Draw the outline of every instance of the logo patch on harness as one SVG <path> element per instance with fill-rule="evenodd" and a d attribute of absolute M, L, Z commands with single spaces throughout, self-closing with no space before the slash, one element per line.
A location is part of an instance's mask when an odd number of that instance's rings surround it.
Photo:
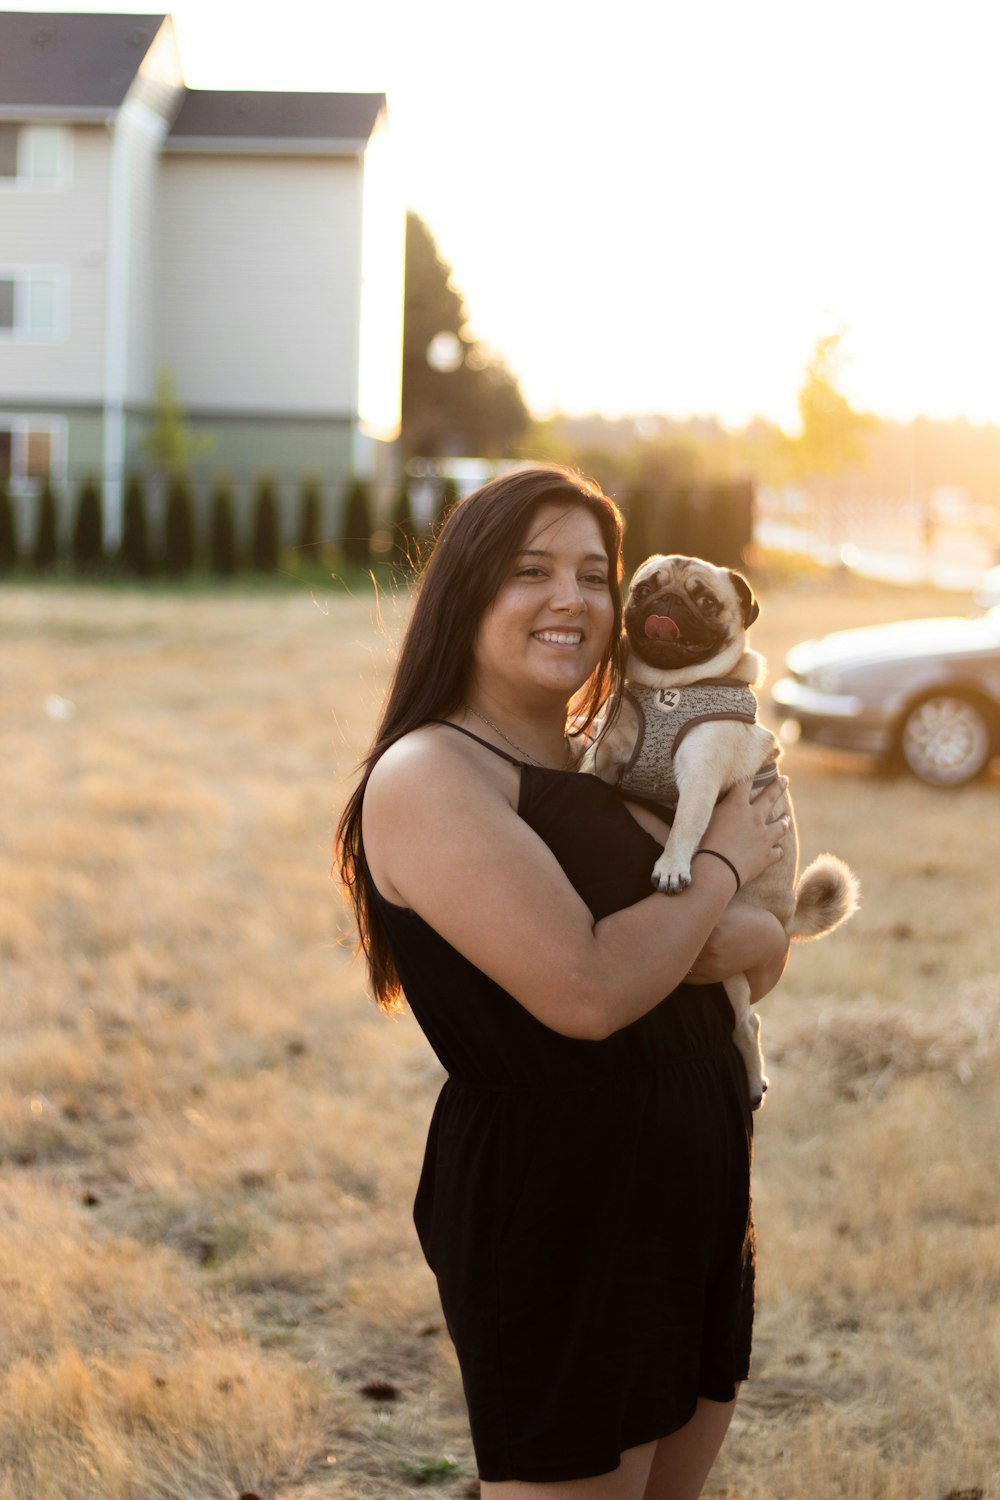
<path fill-rule="evenodd" d="M 656 691 L 655 702 L 656 706 L 660 711 L 669 712 L 677 709 L 681 701 L 681 691 L 677 688 L 663 688 Z"/>

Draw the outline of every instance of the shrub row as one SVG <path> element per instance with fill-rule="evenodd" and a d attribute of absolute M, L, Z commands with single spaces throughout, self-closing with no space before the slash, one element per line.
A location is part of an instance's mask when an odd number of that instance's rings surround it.
<path fill-rule="evenodd" d="M 215 480 L 199 527 L 193 486 L 182 478 L 167 483 L 158 526 L 151 525 L 151 508 L 142 476 L 130 476 L 124 492 L 121 542 L 115 557 L 106 555 L 103 540 L 103 500 L 97 478 L 85 478 L 76 494 L 69 529 L 59 526 L 60 500 L 48 482 L 38 495 L 32 535 L 27 546 L 19 545 L 10 496 L 0 481 L 0 573 L 19 567 L 44 574 L 63 569 L 84 577 L 112 571 L 134 577 L 180 577 L 199 569 L 224 578 L 240 572 L 270 573 L 291 556 L 307 563 L 324 561 L 334 552 L 347 564 L 367 568 L 374 557 L 406 567 L 415 561 L 420 545 L 406 486 L 400 491 L 390 529 L 373 533 L 371 491 L 365 480 L 352 479 L 343 498 L 338 536 L 323 535 L 321 488 L 315 479 L 305 479 L 297 499 L 293 525 L 275 481 L 262 476 L 254 492 L 247 535 L 240 534 L 235 495 L 228 479 Z"/>
<path fill-rule="evenodd" d="M 418 565 L 427 537 L 415 521 L 407 485 L 400 489 L 389 528 L 373 532 L 371 492 L 364 480 L 352 479 L 343 497 L 338 536 L 322 536 L 322 498 L 317 480 L 305 479 L 298 497 L 294 537 L 276 483 L 264 475 L 255 489 L 248 535 L 240 538 L 233 488 L 224 477 L 214 482 L 200 536 L 192 487 L 180 479 L 167 485 L 160 523 L 153 535 L 144 481 L 136 474 L 127 481 L 124 498 L 122 539 L 116 558 L 104 555 L 101 490 L 96 479 L 88 477 L 79 488 L 70 533 L 61 543 L 57 498 L 47 483 L 40 494 L 31 544 L 19 553 L 10 500 L 0 483 L 0 573 L 19 565 L 45 573 L 66 565 L 75 574 L 90 575 L 111 569 L 135 577 L 179 577 L 201 568 L 223 578 L 244 571 L 269 574 L 279 566 L 284 543 L 301 562 L 321 562 L 333 551 L 348 565 L 366 569 L 374 559 L 408 569 Z M 630 571 L 650 553 L 661 551 L 699 555 L 721 566 L 741 567 L 752 539 L 754 503 L 753 486 L 746 483 L 643 488 L 637 485 L 621 497 L 626 520 L 625 561 Z M 432 531 L 458 498 L 454 483 L 446 480 Z"/>

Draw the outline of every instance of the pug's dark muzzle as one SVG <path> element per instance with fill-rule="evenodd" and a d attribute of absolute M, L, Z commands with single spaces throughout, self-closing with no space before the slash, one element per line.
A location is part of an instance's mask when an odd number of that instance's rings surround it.
<path fill-rule="evenodd" d="M 639 658 L 654 667 L 668 668 L 709 659 L 729 639 L 724 620 L 707 620 L 697 612 L 685 596 L 670 592 L 643 599 L 639 604 L 628 603 L 625 613 L 625 626 L 631 647 Z"/>

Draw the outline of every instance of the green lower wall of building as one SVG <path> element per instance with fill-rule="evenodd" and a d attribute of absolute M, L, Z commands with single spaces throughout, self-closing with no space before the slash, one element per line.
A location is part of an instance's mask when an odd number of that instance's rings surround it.
<path fill-rule="evenodd" d="M 282 543 L 293 546 L 300 536 L 302 492 L 308 478 L 319 480 L 321 539 L 338 539 L 345 494 L 358 456 L 354 421 L 349 416 L 317 419 L 216 416 L 187 416 L 185 426 L 197 450 L 190 469 L 198 529 L 207 535 L 212 487 L 223 474 L 232 486 L 237 526 L 243 540 L 249 538 L 256 492 L 265 475 L 278 490 Z M 35 415 L 64 419 L 66 436 L 63 472 L 53 477 L 58 500 L 59 530 L 64 544 L 71 535 L 79 492 L 86 479 L 105 477 L 107 495 L 113 495 L 116 483 L 136 471 L 145 477 L 153 534 L 162 523 L 163 493 L 144 443 L 153 422 L 148 412 L 127 412 L 124 427 L 125 462 L 120 476 L 104 476 L 103 411 L 51 406 L 31 410 Z M 396 444 L 361 444 L 364 465 L 372 470 L 376 514 L 390 510 L 399 472 Z M 20 546 L 29 548 L 37 527 L 37 494 L 15 496 L 14 507 Z"/>

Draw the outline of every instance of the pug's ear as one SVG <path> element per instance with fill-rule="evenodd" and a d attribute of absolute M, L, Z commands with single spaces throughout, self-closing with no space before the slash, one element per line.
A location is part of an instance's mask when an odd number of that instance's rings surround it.
<path fill-rule="evenodd" d="M 740 602 L 743 627 L 748 628 L 755 621 L 759 614 L 759 606 L 753 595 L 749 585 L 743 576 L 734 570 L 729 570 L 729 576 L 736 590 Z"/>

